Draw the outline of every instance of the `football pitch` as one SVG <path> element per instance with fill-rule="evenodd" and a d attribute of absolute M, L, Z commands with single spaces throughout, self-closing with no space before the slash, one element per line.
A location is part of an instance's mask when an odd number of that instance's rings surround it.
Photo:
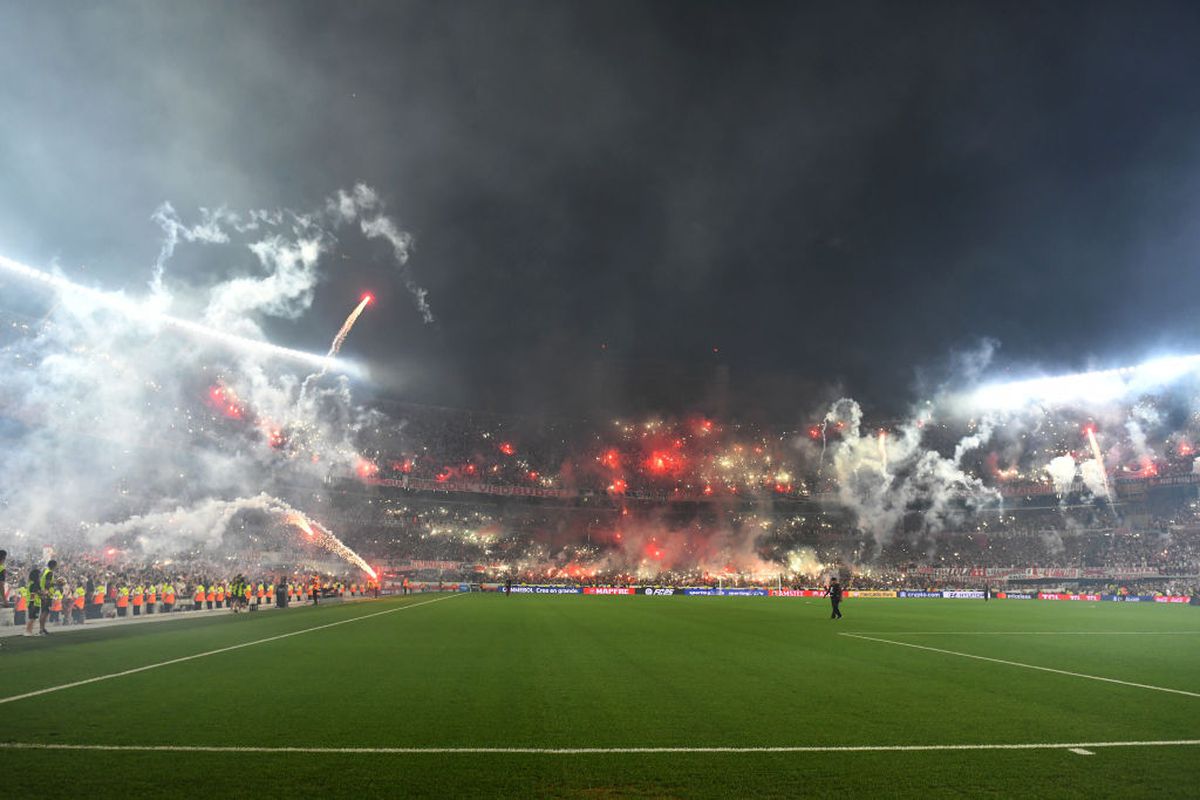
<path fill-rule="evenodd" d="M 846 600 L 843 621 L 832 622 L 825 602 L 798 598 L 431 595 L 287 610 L 4 640 L 0 653 L 0 780 L 11 795 L 103 797 L 141 793 L 213 797 L 347 796 L 776 797 L 823 796 L 1020 797 L 1193 796 L 1200 785 L 1200 607 L 1064 601 Z"/>

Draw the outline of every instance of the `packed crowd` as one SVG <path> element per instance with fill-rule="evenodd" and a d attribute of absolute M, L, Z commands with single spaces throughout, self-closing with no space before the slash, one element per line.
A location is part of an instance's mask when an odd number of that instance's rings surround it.
<path fill-rule="evenodd" d="M 837 493 L 836 478 L 824 456 L 852 431 L 842 419 L 824 418 L 797 425 L 770 425 L 734 420 L 720 420 L 697 414 L 677 418 L 560 420 L 396 403 L 386 411 L 402 425 L 381 426 L 363 439 L 358 477 L 441 484 L 458 492 L 476 487 L 532 487 L 642 499 L 769 497 L 795 500 Z M 995 447 L 967 447 L 960 460 L 967 474 L 1016 497 L 1027 491 L 1043 493 L 1054 490 L 1047 466 L 1052 459 L 1071 452 L 1079 460 L 1091 457 L 1082 433 L 1087 419 L 1047 417 L 1037 422 L 1037 436 L 1026 439 L 1018 422 L 1011 431 L 989 427 Z M 1171 476 L 1186 476 L 1196 470 L 1200 420 L 1163 433 L 1157 450 L 1150 452 L 1125 426 L 1112 424 L 1102 431 L 1108 477 L 1119 492 L 1127 483 Z M 962 442 L 981 431 L 977 421 L 919 420 L 921 447 L 942 454 L 957 453 Z M 860 433 L 883 448 L 890 436 L 903 436 L 913 422 L 881 420 L 863 425 Z"/>

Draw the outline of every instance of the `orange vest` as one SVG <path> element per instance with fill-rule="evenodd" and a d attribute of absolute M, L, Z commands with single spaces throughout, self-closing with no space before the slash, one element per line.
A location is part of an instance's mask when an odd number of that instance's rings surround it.
<path fill-rule="evenodd" d="M 129 596 L 125 594 L 118 595 L 116 604 L 118 608 L 124 608 L 128 606 Z"/>
<path fill-rule="evenodd" d="M 214 590 L 210 588 L 207 593 L 207 602 L 214 602 L 216 598 L 216 594 Z"/>
<path fill-rule="evenodd" d="M 27 610 L 27 598 L 24 594 L 19 594 L 15 608 L 15 611 L 22 612 Z"/>
<path fill-rule="evenodd" d="M 151 591 L 147 593 L 147 603 L 151 605 L 156 604 L 157 600 L 157 595 L 156 591 Z"/>
<path fill-rule="evenodd" d="M 219 602 L 223 602 L 225 598 L 225 590 L 224 586 L 219 586 L 216 595 L 216 600 Z"/>
<path fill-rule="evenodd" d="M 61 612 L 63 609 L 63 605 L 61 596 L 52 598 L 50 610 L 52 611 Z"/>
<path fill-rule="evenodd" d="M 289 585 L 287 589 L 288 598 L 291 599 L 293 598 L 294 592 L 293 586 Z"/>
<path fill-rule="evenodd" d="M 260 584 L 256 591 L 256 596 L 260 599 L 264 598 L 265 594 L 265 588 Z M 249 592 L 249 587 L 247 591 Z"/>
<path fill-rule="evenodd" d="M 166 604 L 174 604 L 175 600 L 175 594 L 165 594 L 163 601 Z"/>
<path fill-rule="evenodd" d="M 201 589 L 197 589 L 194 596 L 194 603 L 203 603 L 205 600 L 205 594 Z"/>
<path fill-rule="evenodd" d="M 83 609 L 85 605 L 85 597 L 77 595 L 74 599 L 74 607 L 78 609 Z"/>
<path fill-rule="evenodd" d="M 132 595 L 132 601 L 134 606 L 139 607 L 143 605 L 144 601 L 144 593 L 137 593 Z"/>
<path fill-rule="evenodd" d="M 93 594 L 93 605 L 103 605 L 105 601 L 105 594 L 101 592 Z"/>

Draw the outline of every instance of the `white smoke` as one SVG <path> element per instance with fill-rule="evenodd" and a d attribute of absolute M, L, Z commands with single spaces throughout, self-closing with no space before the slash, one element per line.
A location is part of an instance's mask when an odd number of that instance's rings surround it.
<path fill-rule="evenodd" d="M 152 293 L 155 297 L 163 297 L 167 294 L 163 281 L 166 263 L 171 259 L 181 241 L 219 244 L 228 242 L 228 235 L 223 228 L 225 224 L 236 224 L 236 219 L 223 208 L 214 211 L 204 208 L 200 209 L 201 221 L 193 226 L 184 225 L 179 218 L 173 206 L 168 202 L 164 202 L 153 214 L 151 219 L 163 229 L 163 240 L 153 268 L 150 286 Z"/>
<path fill-rule="evenodd" d="M 1109 499 L 1109 491 L 1104 464 L 1094 459 L 1087 459 L 1079 463 L 1079 472 L 1088 491 L 1099 498 Z"/>
<path fill-rule="evenodd" d="M 1054 485 L 1056 494 L 1065 496 L 1071 492 L 1078 472 L 1075 460 L 1071 455 L 1063 455 L 1054 458 L 1046 465 L 1045 469 L 1050 475 Z"/>
<path fill-rule="evenodd" d="M 343 223 L 348 224 L 358 221 L 362 232 L 367 238 L 384 238 L 390 245 L 403 282 L 413 297 L 424 321 L 429 324 L 435 320 L 428 302 L 428 292 L 416 283 L 407 267 L 407 263 L 413 244 L 411 235 L 399 229 L 392 219 L 383 214 L 383 204 L 375 191 L 365 184 L 359 183 L 349 192 L 342 190 L 327 203 L 327 210 L 334 214 Z"/>
<path fill-rule="evenodd" d="M 87 527 L 87 542 L 93 546 L 99 546 L 115 538 L 133 535 L 140 551 L 148 555 L 161 555 L 188 549 L 219 550 L 231 523 L 242 512 L 255 510 L 274 515 L 281 515 L 296 511 L 282 501 L 263 493 L 256 496 L 226 500 L 207 498 L 187 507 L 178 506 L 173 509 L 132 516 L 118 523 L 105 523 Z"/>
<path fill-rule="evenodd" d="M 967 474 L 960 463 L 964 455 L 982 444 L 988 434 L 983 430 L 957 444 L 953 457 L 948 457 L 922 446 L 922 433 L 927 417 L 924 413 L 901 424 L 886 439 L 886 458 L 882 457 L 877 435 L 861 432 L 862 412 L 857 402 L 845 397 L 834 403 L 824 421 L 840 429 L 840 438 L 832 447 L 832 464 L 838 480 L 838 499 L 855 514 L 858 524 L 882 544 L 891 539 L 909 514 L 920 514 L 920 528 L 927 532 L 935 532 L 962 521 L 982 509 L 999 503 L 1000 495 L 995 489 L 985 486 L 980 478 Z"/>
<path fill-rule="evenodd" d="M 1158 456 L 1155 450 L 1149 446 L 1147 428 L 1153 429 L 1162 424 L 1163 416 L 1158 410 L 1148 403 L 1142 402 L 1136 404 L 1130 410 L 1125 426 L 1133 453 L 1138 459 L 1153 460 Z"/>
<path fill-rule="evenodd" d="M 258 338 L 265 317 L 299 319 L 308 309 L 336 246 L 340 214 L 253 211 L 246 214 L 201 210 L 199 222 L 187 223 L 166 203 L 153 216 L 163 230 L 163 245 L 151 270 L 147 297 L 124 296 L 119 308 L 83 292 L 61 292 L 47 321 L 0 350 L 7 373 L 0 383 L 0 413 L 22 424 L 6 441 L 0 465 L 0 534 L 21 529 L 41 545 L 95 544 L 101 537 L 136 532 L 136 545 L 154 553 L 218 546 L 231 518 L 246 509 L 285 510 L 287 504 L 268 495 L 279 485 L 316 485 L 328 474 L 356 464 L 359 433 L 378 419 L 352 401 L 347 377 L 325 380 L 301 394 L 304 375 L 283 360 L 269 360 L 250 349 L 230 352 L 219 341 L 178 335 L 136 311 L 181 303 L 201 310 L 206 320 L 224 330 Z M 172 282 L 169 259 L 185 244 L 200 246 L 240 273 L 226 279 L 191 274 L 186 282 Z M 214 407 L 206 403 L 214 386 L 231 399 Z M 368 202 L 374 223 L 385 219 L 377 198 Z M 403 239 L 389 219 L 388 238 Z M 367 187 L 355 187 L 362 199 L 374 196 Z"/>

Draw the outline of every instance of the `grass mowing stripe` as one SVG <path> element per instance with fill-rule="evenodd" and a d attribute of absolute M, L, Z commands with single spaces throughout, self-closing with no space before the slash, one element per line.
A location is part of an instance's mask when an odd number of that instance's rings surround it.
<path fill-rule="evenodd" d="M 1074 752 L 1091 748 L 1104 748 L 1200 746 L 1200 739 L 1131 741 L 964 744 L 892 745 L 731 746 L 661 747 L 572 747 L 549 748 L 517 747 L 329 747 L 294 746 L 115 745 L 50 743 L 0 742 L 0 749 L 29 750 L 237 753 L 288 754 L 397 754 L 407 755 L 436 754 L 592 755 L 618 754 L 791 753 L 863 752 L 910 752 L 1010 750 L 1052 750 L 1065 749 Z"/>
<path fill-rule="evenodd" d="M 1118 679 L 1075 672 L 1002 659 L 966 653 L 911 643 L 897 641 L 859 634 L 847 633 L 839 633 L 840 636 L 888 644 L 1006 665 L 1127 686 L 1200 698 L 1200 693 L 1192 692 L 1184 690 L 1126 681 Z"/>
<path fill-rule="evenodd" d="M 0 705 L 80 686 L 134 674 L 154 669 L 270 642 L 359 621 L 425 605 L 456 597 L 456 593 L 428 600 L 400 606 L 347 619 L 242 643 L 116 672 L 11 696 L 0 699 Z"/>

